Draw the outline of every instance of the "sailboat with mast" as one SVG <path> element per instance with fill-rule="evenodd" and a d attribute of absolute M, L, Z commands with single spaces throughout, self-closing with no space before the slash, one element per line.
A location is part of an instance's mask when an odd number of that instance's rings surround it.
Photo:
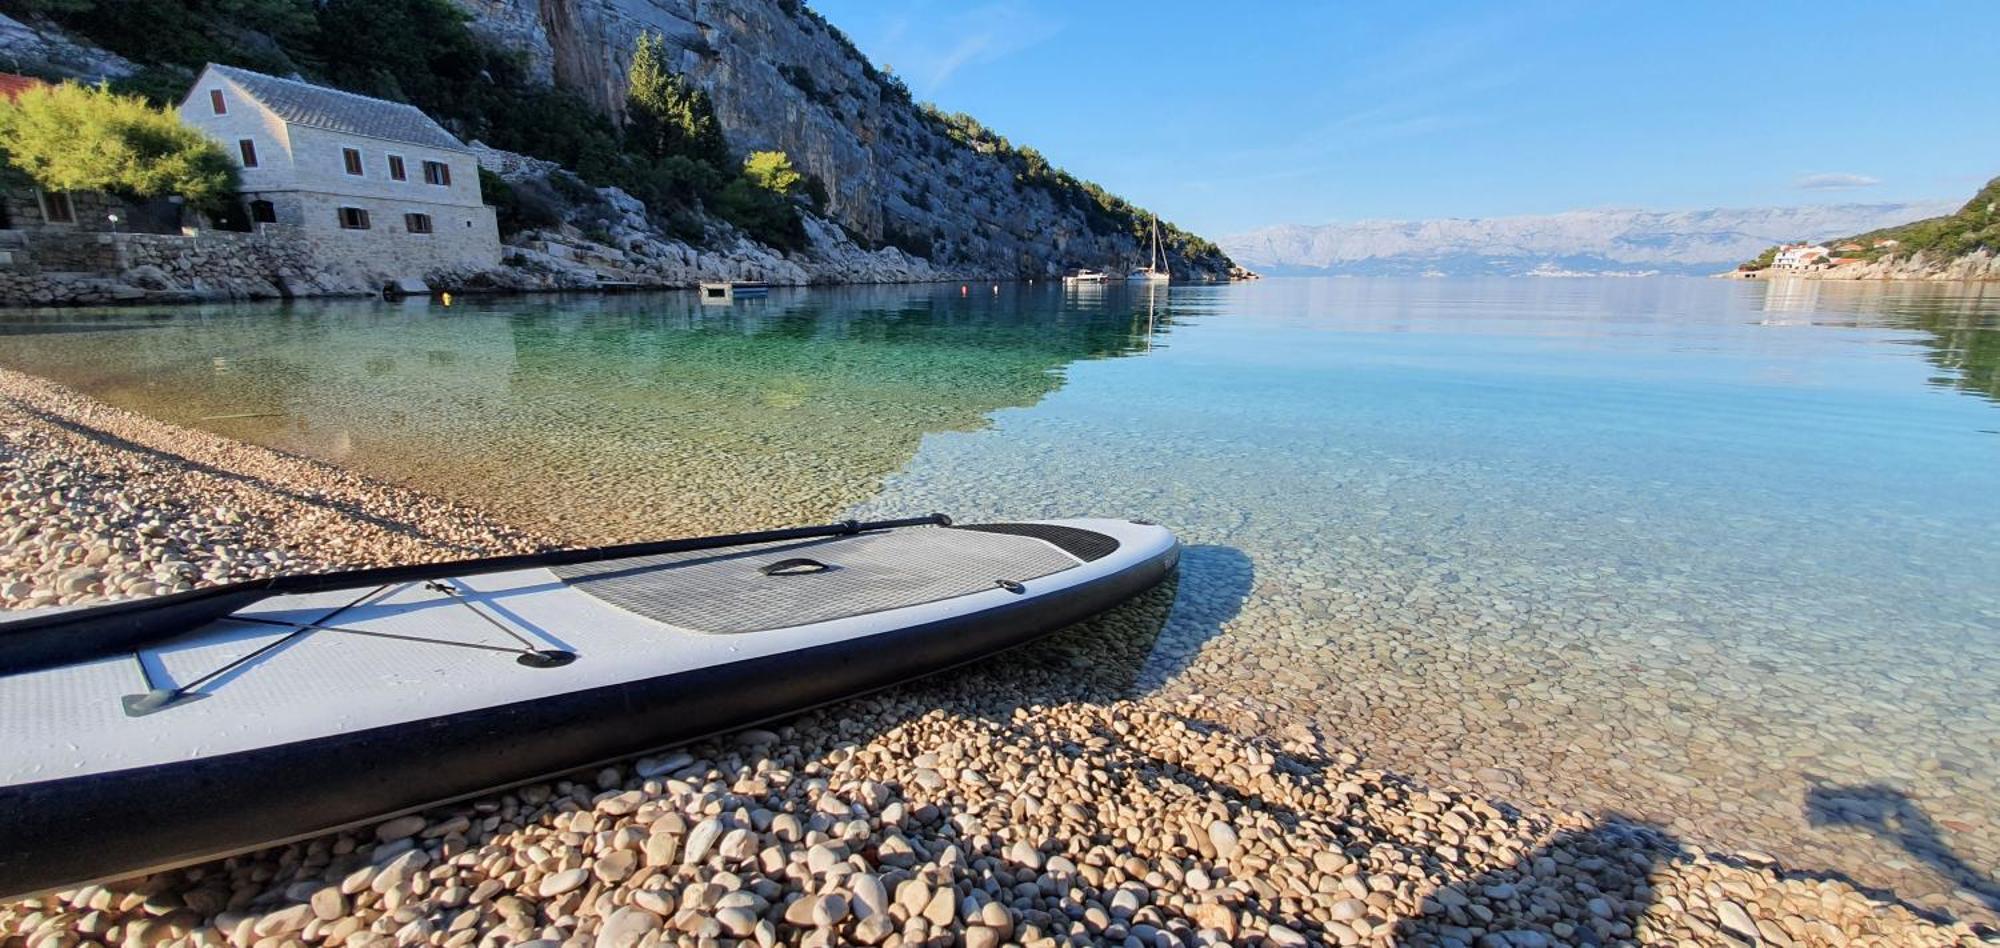
<path fill-rule="evenodd" d="M 1151 252 L 1148 265 L 1143 268 L 1135 269 L 1128 274 L 1126 282 L 1166 283 L 1170 281 L 1170 272 L 1160 244 L 1157 216 L 1153 215 L 1151 221 Z"/>

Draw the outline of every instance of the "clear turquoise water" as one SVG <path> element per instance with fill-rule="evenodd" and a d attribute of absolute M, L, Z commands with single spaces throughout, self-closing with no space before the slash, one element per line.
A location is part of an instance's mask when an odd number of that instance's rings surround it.
<path fill-rule="evenodd" d="M 522 523 L 579 538 L 614 538 L 873 513 L 945 510 L 963 518 L 1117 514 L 1161 520 L 1195 544 L 1145 686 L 1215 696 L 1218 714 L 1252 728 L 1310 727 L 1373 763 L 1522 804 L 1614 809 L 1722 848 L 1756 848 L 1959 915 L 2000 907 L 2000 902 L 2000 288 L 1658 280 L 1297 281 L 1076 295 L 1041 286 L 815 291 L 722 309 L 681 296 L 483 301 L 452 307 L 355 304 L 0 316 L 0 364 L 50 376 L 147 413 L 307 453 L 493 508 Z"/>

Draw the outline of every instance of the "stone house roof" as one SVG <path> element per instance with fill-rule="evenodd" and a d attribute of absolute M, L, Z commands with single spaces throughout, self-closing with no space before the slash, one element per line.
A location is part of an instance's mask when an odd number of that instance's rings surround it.
<path fill-rule="evenodd" d="M 11 73 L 0 73 L 0 97 L 10 101 L 18 101 L 19 97 L 26 92 L 49 85 L 42 80 L 28 76 Z"/>
<path fill-rule="evenodd" d="M 276 77 L 237 67 L 209 64 L 208 71 L 234 82 L 253 98 L 288 123 L 455 151 L 468 151 L 465 145 L 421 110 L 413 106 L 342 91 L 297 80 Z"/>

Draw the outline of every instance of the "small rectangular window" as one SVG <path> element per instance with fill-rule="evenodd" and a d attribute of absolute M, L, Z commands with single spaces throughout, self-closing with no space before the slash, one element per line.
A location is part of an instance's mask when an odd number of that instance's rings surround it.
<path fill-rule="evenodd" d="M 223 93 L 220 89 L 213 89 L 209 91 L 209 96 L 213 114 L 218 115 L 223 115 L 227 114 L 227 108 L 225 99 Z"/>
<path fill-rule="evenodd" d="M 387 156 L 387 165 L 390 179 L 397 181 L 407 181 L 407 176 L 403 156 L 391 154 Z"/>
<path fill-rule="evenodd" d="M 432 161 L 424 161 L 423 166 L 425 183 L 440 186 L 449 186 L 451 182 L 449 166 L 445 163 Z"/>
<path fill-rule="evenodd" d="M 347 174 L 357 176 L 364 176 L 364 171 L 361 152 L 354 148 L 342 148 L 345 169 Z"/>
<path fill-rule="evenodd" d="M 41 196 L 45 222 L 51 223 L 74 223 L 75 219 L 73 207 L 68 192 L 43 192 Z"/>
<path fill-rule="evenodd" d="M 433 230 L 431 215 L 420 213 L 405 213 L 406 230 L 412 234 L 431 234 Z"/>
<path fill-rule="evenodd" d="M 258 166 L 257 154 L 254 141 L 250 139 L 241 139 L 239 143 L 239 149 L 242 161 L 242 166 L 246 168 L 254 168 Z"/>
<path fill-rule="evenodd" d="M 250 215 L 253 222 L 258 223 L 277 223 L 274 202 L 262 199 L 250 201 L 249 206 Z"/>
<path fill-rule="evenodd" d="M 366 209 L 351 207 L 341 207 L 338 212 L 341 229 L 358 230 L 365 230 L 370 229 L 369 213 Z"/>

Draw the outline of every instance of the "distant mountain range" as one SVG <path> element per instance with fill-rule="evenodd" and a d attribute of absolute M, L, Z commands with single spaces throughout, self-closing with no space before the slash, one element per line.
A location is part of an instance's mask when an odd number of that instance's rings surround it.
<path fill-rule="evenodd" d="M 1240 264 L 1268 275 L 1576 275 L 1709 274 L 1756 256 L 1771 244 L 1797 240 L 1820 240 L 1882 228 L 1951 212 L 1957 206 L 1947 201 L 1679 211 L 1583 210 L 1550 215 L 1413 221 L 1365 221 L 1319 225 L 1280 225 L 1222 238 L 1218 244 Z"/>

